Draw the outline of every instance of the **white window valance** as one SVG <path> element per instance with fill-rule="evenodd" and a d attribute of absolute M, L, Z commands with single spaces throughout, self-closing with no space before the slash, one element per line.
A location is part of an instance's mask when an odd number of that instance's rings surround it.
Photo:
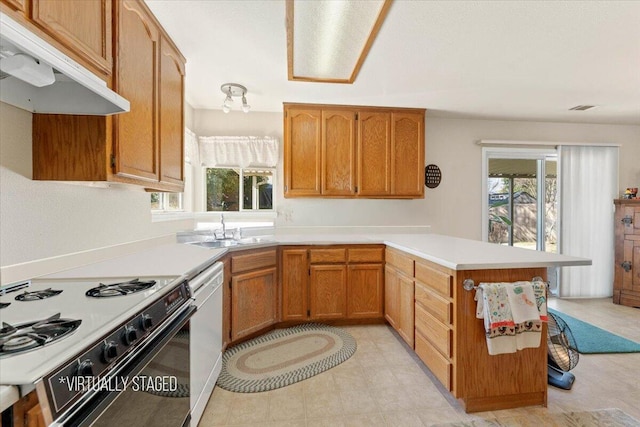
<path fill-rule="evenodd" d="M 270 137 L 262 137 L 244 136 L 240 137 L 218 136 L 210 137 L 198 137 L 199 143 L 200 161 L 203 167 L 276 167 L 278 159 L 278 139 Z"/>
<path fill-rule="evenodd" d="M 196 134 L 187 128 L 185 128 L 184 147 L 184 152 L 185 162 L 195 165 L 199 164 L 199 157 L 198 142 Z"/>

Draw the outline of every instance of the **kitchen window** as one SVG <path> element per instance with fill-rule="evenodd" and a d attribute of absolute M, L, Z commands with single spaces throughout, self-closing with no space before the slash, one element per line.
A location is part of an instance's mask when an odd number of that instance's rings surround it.
<path fill-rule="evenodd" d="M 183 211 L 183 193 L 168 193 L 152 192 L 151 195 L 151 211 L 167 212 Z"/>
<path fill-rule="evenodd" d="M 242 212 L 273 211 L 273 191 L 275 170 L 270 168 L 205 168 L 204 178 L 205 182 L 205 206 L 207 212 L 235 211 Z"/>

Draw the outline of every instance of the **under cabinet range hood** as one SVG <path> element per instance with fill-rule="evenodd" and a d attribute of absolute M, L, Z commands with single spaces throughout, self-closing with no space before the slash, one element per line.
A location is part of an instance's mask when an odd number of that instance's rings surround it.
<path fill-rule="evenodd" d="M 130 102 L 107 87 L 106 83 L 91 72 L 5 14 L 0 11 L 0 101 L 7 103 L 34 113 L 53 114 L 93 115 L 105 116 L 130 111 Z"/>

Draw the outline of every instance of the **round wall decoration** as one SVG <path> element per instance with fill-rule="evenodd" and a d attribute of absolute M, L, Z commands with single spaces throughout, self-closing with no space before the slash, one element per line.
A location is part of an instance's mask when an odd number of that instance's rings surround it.
<path fill-rule="evenodd" d="M 426 187 L 431 188 L 436 188 L 440 184 L 442 175 L 440 168 L 434 164 L 430 164 L 425 167 L 425 183 Z"/>

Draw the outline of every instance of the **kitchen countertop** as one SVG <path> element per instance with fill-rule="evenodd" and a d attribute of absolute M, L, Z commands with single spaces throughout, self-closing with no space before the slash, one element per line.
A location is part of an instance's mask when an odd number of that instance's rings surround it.
<path fill-rule="evenodd" d="M 473 270 L 511 268 L 529 268 L 592 265 L 592 261 L 588 259 L 507 246 L 484 242 L 434 234 L 427 234 L 423 235 L 393 235 L 385 236 L 383 240 L 386 245 L 396 248 L 454 270 Z"/>
<path fill-rule="evenodd" d="M 115 277 L 133 277 L 180 276 L 184 275 L 188 278 L 194 276 L 227 252 L 227 248 L 204 248 L 199 246 L 177 243 L 161 245 L 151 249 L 71 269 L 40 277 L 46 279 L 104 278 Z"/>
<path fill-rule="evenodd" d="M 451 269 L 460 271 L 505 268 L 529 268 L 591 265 L 591 260 L 583 258 L 512 247 L 442 235 L 426 234 L 373 234 L 369 235 L 351 234 L 311 234 L 277 235 L 273 238 L 280 244 L 285 245 L 322 244 L 383 244 L 401 250 Z"/>
<path fill-rule="evenodd" d="M 237 245 L 229 248 L 208 248 L 181 243 L 164 244 L 151 249 L 71 269 L 40 277 L 40 279 L 57 279 L 162 276 L 194 276 L 228 252 L 277 245 L 382 244 L 387 245 L 454 270 L 472 270 L 506 268 L 525 268 L 590 265 L 592 260 L 581 258 L 499 245 L 478 241 L 435 234 L 375 234 L 284 234 L 264 237 L 263 241 L 258 243 Z M 18 386 L 0 386 L 0 410 L 4 410 L 16 402 L 20 396 Z"/>

